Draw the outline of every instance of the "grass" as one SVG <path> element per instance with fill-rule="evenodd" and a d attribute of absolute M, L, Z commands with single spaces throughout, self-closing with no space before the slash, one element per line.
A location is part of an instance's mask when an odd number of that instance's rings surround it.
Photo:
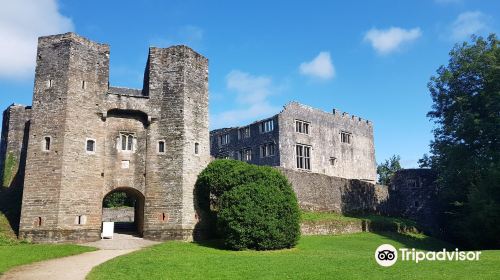
<path fill-rule="evenodd" d="M 13 267 L 44 260 L 68 256 L 96 250 L 95 248 L 74 245 L 32 244 L 17 239 L 15 232 L 11 225 L 11 223 L 7 217 L 5 208 L 15 212 L 16 207 L 15 202 L 12 198 L 14 198 L 19 195 L 15 194 L 17 196 L 11 195 L 4 197 L 0 197 L 0 203 L 2 203 L 0 210 L 0 275 Z M 4 191 L 0 189 L 0 195 L 5 195 Z M 8 213 L 11 215 L 16 215 L 16 213 Z"/>
<path fill-rule="evenodd" d="M 429 250 L 439 250 L 450 245 L 438 240 L 420 235 L 416 237 L 394 233 L 378 234 L 364 232 L 350 235 L 326 236 L 303 236 L 296 248 L 277 251 L 228 251 L 219 249 L 211 243 L 203 244 L 176 242 L 167 242 L 111 260 L 94 268 L 87 278 L 91 280 L 106 279 L 399 279 L 497 279 L 500 274 L 500 251 L 483 251 L 480 261 L 472 262 L 447 261 L 443 262 L 421 262 L 417 264 L 410 262 L 397 262 L 394 266 L 387 268 L 381 267 L 374 261 L 374 251 L 380 244 L 389 243 L 397 247 L 415 248 Z"/>

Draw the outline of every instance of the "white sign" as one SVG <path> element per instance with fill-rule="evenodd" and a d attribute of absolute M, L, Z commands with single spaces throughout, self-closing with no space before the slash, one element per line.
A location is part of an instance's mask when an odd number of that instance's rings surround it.
<path fill-rule="evenodd" d="M 114 228 L 114 222 L 103 222 L 103 228 L 101 236 L 101 238 L 113 238 Z"/>

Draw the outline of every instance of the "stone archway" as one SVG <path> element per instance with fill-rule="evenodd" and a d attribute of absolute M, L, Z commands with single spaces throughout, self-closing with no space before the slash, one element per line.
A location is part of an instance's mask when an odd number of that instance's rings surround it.
<path fill-rule="evenodd" d="M 142 237 L 144 229 L 144 207 L 145 199 L 143 194 L 139 190 L 129 187 L 120 187 L 112 190 L 105 195 L 102 200 L 102 221 L 108 221 L 115 222 L 115 232 L 130 232 L 138 235 Z M 105 208 L 105 201 L 111 194 L 124 193 L 127 198 L 132 198 L 134 203 L 133 204 L 133 221 L 130 221 L 130 219 L 126 219 L 129 211 L 126 207 L 121 208 Z"/>

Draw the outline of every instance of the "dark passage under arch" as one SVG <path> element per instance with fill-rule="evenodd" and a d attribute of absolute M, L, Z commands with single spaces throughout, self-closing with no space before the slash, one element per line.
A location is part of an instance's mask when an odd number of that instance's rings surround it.
<path fill-rule="evenodd" d="M 121 187 L 115 189 L 104 196 L 102 204 L 102 222 L 115 222 L 114 233 L 126 233 L 141 236 L 143 235 L 144 221 L 144 198 L 143 194 L 134 188 L 126 187 Z"/>

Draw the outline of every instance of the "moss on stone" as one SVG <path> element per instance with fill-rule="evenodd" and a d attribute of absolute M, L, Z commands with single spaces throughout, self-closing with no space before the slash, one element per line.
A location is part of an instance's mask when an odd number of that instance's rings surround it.
<path fill-rule="evenodd" d="M 15 175 L 15 172 L 18 168 L 18 162 L 16 157 L 13 152 L 9 152 L 7 155 L 5 160 L 3 173 L 2 184 L 7 187 L 10 186 Z"/>

